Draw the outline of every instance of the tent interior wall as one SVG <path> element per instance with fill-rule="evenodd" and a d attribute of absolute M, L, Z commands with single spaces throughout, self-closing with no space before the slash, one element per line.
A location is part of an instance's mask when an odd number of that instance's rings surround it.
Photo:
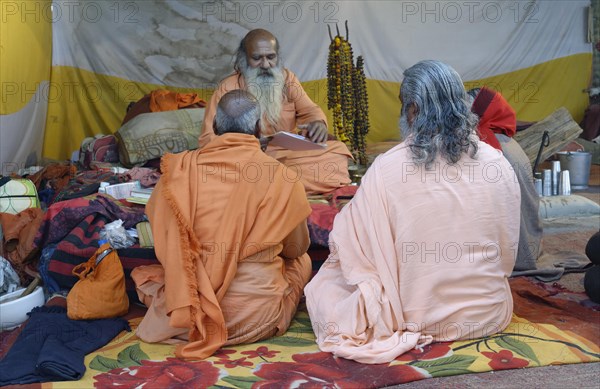
<path fill-rule="evenodd" d="M 365 60 L 371 129 L 366 141 L 374 142 L 399 139 L 397 121 L 400 110 L 398 92 L 404 70 L 420 60 L 437 59 L 448 63 L 459 72 L 468 88 L 486 85 L 501 92 L 516 110 L 519 121 L 539 121 L 563 105 L 577 121 L 581 120 L 589 101 L 588 88 L 599 85 L 598 60 L 591 42 L 598 41 L 598 0 L 426 1 L 215 1 L 58 1 L 44 0 L 18 1 L 0 0 L 0 149 L 1 175 L 8 175 L 44 159 L 59 160 L 69 159 L 85 137 L 117 132 L 128 104 L 154 89 L 194 92 L 208 100 L 218 81 L 231 72 L 233 56 L 241 38 L 252 28 L 267 28 L 279 38 L 283 63 L 297 74 L 308 94 L 327 112 L 326 69 L 329 42 L 328 26 L 345 36 L 344 22 L 348 20 L 349 38 L 355 56 L 362 55 Z"/>

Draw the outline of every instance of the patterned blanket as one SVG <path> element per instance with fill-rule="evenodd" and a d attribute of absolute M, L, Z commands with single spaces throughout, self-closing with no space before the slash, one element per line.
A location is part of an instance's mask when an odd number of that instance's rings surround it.
<path fill-rule="evenodd" d="M 123 202 L 106 195 L 95 194 L 90 196 L 63 201 L 53 204 L 46 212 L 42 223 L 35 240 L 35 244 L 41 251 L 41 256 L 39 264 L 39 272 L 48 291 L 52 293 L 70 289 L 79 279 L 71 273 L 74 267 L 87 261 L 96 251 L 101 231 L 105 225 L 116 220 L 122 220 L 125 228 L 132 228 L 139 222 L 144 220 L 144 208 L 140 207 L 134 208 L 127 205 Z M 158 263 L 153 249 L 142 248 L 137 244 L 130 247 L 117 250 L 120 259 L 125 273 L 127 294 L 132 302 L 138 301 L 134 283 L 130 277 L 131 271 L 137 266 L 154 264 Z"/>
<path fill-rule="evenodd" d="M 169 387 L 194 388 L 280 388 L 303 387 L 375 388 L 435 377 L 508 369 L 600 361 L 600 306 L 592 303 L 582 294 L 569 292 L 559 288 L 546 288 L 524 277 L 511 279 L 515 308 L 512 322 L 504 331 L 493 336 L 456 342 L 438 343 L 405 354 L 388 364 L 364 365 L 319 351 L 314 341 L 315 337 L 305 308 L 301 305 L 287 333 L 283 336 L 252 344 L 223 348 L 210 358 L 202 361 L 184 361 L 173 357 L 174 345 L 145 343 L 135 336 L 134 331 L 122 333 L 106 346 L 86 356 L 85 363 L 87 371 L 80 381 L 46 383 L 44 387 L 60 388 L 107 387 L 130 388 L 165 388 Z M 134 306 L 129 322 L 133 329 L 140 322 L 143 309 Z"/>

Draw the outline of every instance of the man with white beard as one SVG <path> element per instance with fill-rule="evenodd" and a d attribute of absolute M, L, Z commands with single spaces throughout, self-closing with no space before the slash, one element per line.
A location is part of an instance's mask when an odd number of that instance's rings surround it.
<path fill-rule="evenodd" d="M 353 157 L 344 143 L 333 139 L 328 133 L 326 115 L 308 96 L 294 73 L 282 66 L 279 56 L 279 42 L 270 32 L 263 29 L 256 29 L 249 32 L 242 40 L 236 54 L 234 68 L 235 72 L 221 81 L 206 108 L 201 135 L 199 139 L 199 148 L 204 147 L 215 135 L 213 130 L 217 104 L 223 95 L 231 90 L 244 89 L 253 94 L 259 102 L 263 116 L 261 122 L 261 143 L 266 149 L 266 153 L 293 170 L 285 173 L 290 180 L 301 180 L 308 194 L 319 194 L 331 191 L 351 183 L 348 171 L 348 159 Z M 267 146 L 267 137 L 281 131 L 303 134 L 315 143 L 327 143 L 326 147 L 317 150 L 295 151 L 273 146 Z"/>

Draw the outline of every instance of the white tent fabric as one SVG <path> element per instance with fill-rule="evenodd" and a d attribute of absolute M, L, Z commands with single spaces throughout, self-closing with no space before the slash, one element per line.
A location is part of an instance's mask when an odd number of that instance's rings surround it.
<path fill-rule="evenodd" d="M 2 164 L 0 175 L 10 176 L 12 174 L 17 174 L 20 170 L 38 163 L 41 154 L 43 143 L 43 130 L 46 119 L 47 109 L 48 105 L 43 102 L 48 98 L 49 88 L 49 81 L 43 81 L 40 85 L 31 99 L 24 108 L 12 114 L 4 115 L 0 115 L 0 160 Z"/>
<path fill-rule="evenodd" d="M 327 26 L 335 28 L 336 23 L 345 36 L 344 21 L 349 20 L 351 41 L 355 55 L 363 55 L 366 60 L 366 78 L 400 82 L 404 70 L 420 60 L 434 58 L 447 62 L 457 70 L 465 80 L 479 79 L 528 67 L 557 58 L 579 53 L 589 53 L 592 47 L 585 40 L 586 10 L 589 0 L 445 1 L 232 1 L 216 2 L 171 0 L 134 2 L 92 2 L 76 6 L 70 1 L 55 1 L 55 12 L 53 65 L 75 67 L 139 82 L 201 88 L 218 81 L 231 71 L 231 59 L 241 37 L 255 27 L 267 28 L 280 38 L 283 58 L 303 82 L 325 78 L 329 39 Z"/>
<path fill-rule="evenodd" d="M 17 98 L 25 94 L 27 99 L 0 112 L 0 128 L 2 174 L 7 174 L 5 167 L 25 164 L 40 156 L 39 142 L 43 135 L 43 157 L 60 160 L 69 158 L 85 137 L 116 132 L 119 127 L 127 105 L 155 88 L 197 93 L 207 101 L 219 81 L 232 71 L 232 59 L 242 37 L 254 28 L 267 28 L 279 38 L 283 63 L 296 73 L 312 99 L 327 112 L 326 65 L 330 41 L 328 27 L 345 35 L 344 21 L 348 21 L 354 56 L 362 55 L 365 61 L 371 128 L 366 141 L 397 140 L 398 88 L 404 70 L 423 59 L 437 59 L 448 63 L 460 73 L 467 87 L 486 85 L 500 91 L 514 107 L 520 120 L 540 120 L 563 105 L 578 120 L 589 103 L 584 91 L 589 85 L 592 45 L 587 40 L 587 22 L 590 0 L 455 0 L 424 1 L 356 0 L 298 1 L 294 0 L 202 1 L 183 0 L 103 1 L 40 0 L 35 2 L 12 2 L 3 31 L 19 23 L 21 30 L 38 39 L 29 41 L 50 49 L 33 27 L 41 21 L 51 22 L 52 48 L 49 93 L 31 97 L 35 89 L 48 91 L 47 76 L 30 77 L 25 86 L 19 79 L 2 80 L 4 85 L 24 85 L 24 90 L 12 95 L 3 92 L 3 98 Z M 11 58 L 13 70 L 29 59 L 27 49 L 21 47 L 14 57 L 3 55 L 3 62 Z M 2 34 L 0 45 L 20 38 Z M 28 74 L 28 68 L 22 67 L 22 73 Z"/>

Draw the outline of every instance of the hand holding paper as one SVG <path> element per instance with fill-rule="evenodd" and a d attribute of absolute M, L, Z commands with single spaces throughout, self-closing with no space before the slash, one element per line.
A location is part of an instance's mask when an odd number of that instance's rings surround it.
<path fill-rule="evenodd" d="M 327 127 L 324 122 L 320 121 L 314 121 L 306 124 L 298 125 L 297 127 L 302 130 L 302 135 L 308 138 L 315 143 L 322 143 L 327 140 L 328 132 Z"/>

